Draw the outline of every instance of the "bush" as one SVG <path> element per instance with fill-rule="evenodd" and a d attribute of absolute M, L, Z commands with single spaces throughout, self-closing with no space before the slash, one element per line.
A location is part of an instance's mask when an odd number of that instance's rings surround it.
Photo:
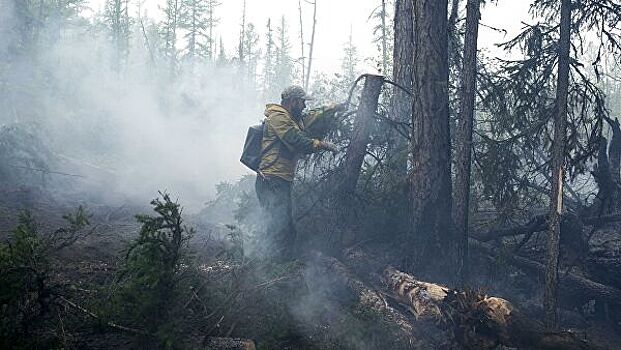
<path fill-rule="evenodd" d="M 39 233 L 37 226 L 30 212 L 25 212 L 20 215 L 19 224 L 13 231 L 10 240 L 6 243 L 0 245 L 0 299 L 0 348 L 9 348 L 22 347 L 26 348 L 37 347 L 35 343 L 46 341 L 35 337 L 31 337 L 37 326 L 41 324 L 44 318 L 55 305 L 53 298 L 58 292 L 58 287 L 49 281 L 54 269 L 53 261 L 55 252 L 74 243 L 77 239 L 84 236 L 83 230 L 88 224 L 88 214 L 81 206 L 75 214 L 70 214 L 63 217 L 69 225 L 46 235 Z"/>
<path fill-rule="evenodd" d="M 157 216 L 139 215 L 136 218 L 142 225 L 138 238 L 130 245 L 118 277 L 118 292 L 114 295 L 117 312 L 121 312 L 150 336 L 140 339 L 144 346 L 163 348 L 179 348 L 178 323 L 184 320 L 184 308 L 181 296 L 193 289 L 196 281 L 194 263 L 188 248 L 188 241 L 194 233 L 193 229 L 186 227 L 183 223 L 181 206 L 170 199 L 169 195 L 160 192 L 161 198 L 154 199 L 151 203 Z"/>

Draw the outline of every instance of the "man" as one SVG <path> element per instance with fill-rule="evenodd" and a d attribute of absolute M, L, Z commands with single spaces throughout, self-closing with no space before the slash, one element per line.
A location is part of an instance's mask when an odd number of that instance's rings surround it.
<path fill-rule="evenodd" d="M 301 154 L 308 154 L 324 150 L 337 151 L 333 144 L 320 139 L 328 131 L 335 112 L 345 110 L 344 105 L 334 105 L 316 110 L 303 114 L 307 100 L 311 99 L 300 86 L 290 86 L 281 93 L 281 104 L 267 104 L 265 112 L 265 125 L 263 134 L 261 160 L 255 186 L 258 199 L 267 217 L 267 237 L 271 244 L 271 252 L 278 261 L 288 261 L 295 257 L 294 250 L 296 235 L 292 215 L 291 189 L 297 162 Z"/>

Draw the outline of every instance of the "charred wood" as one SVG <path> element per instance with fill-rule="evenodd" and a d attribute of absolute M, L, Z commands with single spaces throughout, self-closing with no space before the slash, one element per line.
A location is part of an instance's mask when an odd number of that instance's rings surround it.
<path fill-rule="evenodd" d="M 373 75 L 365 75 L 365 83 L 362 92 L 360 105 L 354 123 L 351 141 L 345 156 L 344 175 L 341 189 L 345 192 L 353 192 L 356 186 L 363 161 L 369 141 L 371 129 L 375 119 L 376 109 L 377 111 L 379 97 L 384 80 L 383 76 Z"/>
<path fill-rule="evenodd" d="M 382 321 L 391 325 L 391 337 L 397 341 L 401 348 L 408 349 L 431 349 L 436 348 L 438 344 L 434 343 L 432 333 L 441 333 L 430 323 L 414 323 L 415 321 L 389 305 L 383 294 L 367 285 L 358 278 L 347 266 L 337 259 L 318 252 L 311 252 L 312 265 L 315 271 L 307 271 L 304 277 L 312 290 L 329 290 L 330 297 L 338 299 L 342 303 L 354 303 L 377 314 Z M 327 284 L 330 288 L 323 288 Z"/>
<path fill-rule="evenodd" d="M 445 326 L 451 331 L 453 340 L 461 347 L 465 349 L 493 349 L 500 345 L 512 347 L 546 349 L 599 349 L 600 347 L 582 339 L 572 332 L 561 331 L 557 332 L 543 332 L 540 322 L 523 316 L 510 302 L 501 298 L 488 296 L 478 292 L 453 290 L 437 284 L 420 281 L 410 275 L 397 270 L 389 266 L 384 272 L 384 279 L 400 301 L 409 306 L 418 319 L 429 319 Z"/>

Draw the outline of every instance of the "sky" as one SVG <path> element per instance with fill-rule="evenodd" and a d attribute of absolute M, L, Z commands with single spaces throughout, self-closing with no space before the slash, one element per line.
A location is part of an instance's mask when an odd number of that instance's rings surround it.
<path fill-rule="evenodd" d="M 363 58 L 373 57 L 378 54 L 376 45 L 372 43 L 373 38 L 372 29 L 375 24 L 369 17 L 375 8 L 381 4 L 381 0 L 317 0 L 317 22 L 313 60 L 313 65 L 317 70 L 330 74 L 339 71 L 344 44 L 348 41 L 351 32 L 354 44 Z M 493 56 L 504 55 L 493 45 L 512 37 L 522 26 L 521 22 L 533 22 L 527 11 L 532 0 L 499 0 L 497 5 L 489 4 L 483 7 L 479 39 L 479 48 L 489 50 Z M 253 23 L 257 28 L 262 41 L 265 35 L 267 21 L 270 17 L 277 24 L 283 14 L 291 29 L 289 33 L 293 57 L 301 57 L 300 50 L 298 0 L 246 0 L 247 22 Z M 240 27 L 243 0 L 220 0 L 222 4 L 217 10 L 221 20 L 217 30 L 218 35 L 222 36 L 227 54 L 231 56 L 235 54 L 234 44 L 238 39 Z M 305 43 L 309 44 L 311 37 L 313 6 L 301 0 L 302 5 Z M 143 7 L 147 9 L 149 17 L 161 18 L 160 6 L 164 4 L 165 0 L 145 0 Z M 101 11 L 106 0 L 89 0 L 89 7 L 94 11 Z M 360 68 L 366 72 L 375 72 L 375 66 L 371 60 L 362 60 Z M 487 26 L 508 30 L 506 35 L 491 29 Z M 460 11 L 465 12 L 465 1 L 461 1 L 463 7 Z M 389 9 L 390 13 L 394 12 L 390 4 Z M 306 46 L 306 55 L 308 55 L 308 46 Z M 129 11 L 136 12 L 135 7 Z"/>

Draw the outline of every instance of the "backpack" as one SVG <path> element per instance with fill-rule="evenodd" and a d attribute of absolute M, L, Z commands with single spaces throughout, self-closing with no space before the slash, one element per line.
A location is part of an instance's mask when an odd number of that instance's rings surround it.
<path fill-rule="evenodd" d="M 240 161 L 249 168 L 254 171 L 258 172 L 262 154 L 262 142 L 264 130 L 264 123 L 260 123 L 262 124 L 253 125 L 249 127 L 246 137 Z"/>

